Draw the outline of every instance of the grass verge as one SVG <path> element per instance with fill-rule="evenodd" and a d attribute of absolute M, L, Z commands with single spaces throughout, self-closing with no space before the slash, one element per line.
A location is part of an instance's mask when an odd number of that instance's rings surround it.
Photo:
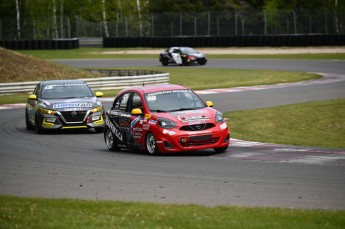
<path fill-rule="evenodd" d="M 333 100 L 300 104 L 280 106 L 271 108 L 267 108 L 230 112 L 224 114 L 228 121 L 232 134 L 233 138 L 253 141 L 305 146 L 313 146 L 331 148 L 345 148 L 345 143 L 344 139 L 345 133 L 345 99 Z"/>
<path fill-rule="evenodd" d="M 195 205 L 180 205 L 127 202 L 91 201 L 60 199 L 27 198 L 23 198 L 8 196 L 0 196 L 0 222 L 1 228 L 235 228 L 318 228 L 342 228 L 345 224 L 345 211 L 307 210 L 291 209 L 269 208 L 256 208 L 234 207 L 221 206 L 217 207 L 207 207 Z"/>

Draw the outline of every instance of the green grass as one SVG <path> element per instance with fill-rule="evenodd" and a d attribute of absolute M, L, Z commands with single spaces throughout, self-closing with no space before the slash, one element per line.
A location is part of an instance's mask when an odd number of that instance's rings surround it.
<path fill-rule="evenodd" d="M 344 139 L 345 133 L 345 99 L 334 100 L 291 105 L 280 106 L 276 107 L 230 112 L 224 114 L 228 121 L 231 131 L 231 136 L 234 138 L 262 142 L 267 142 L 281 144 L 308 146 L 313 146 L 331 148 L 345 148 L 345 143 Z"/>
<path fill-rule="evenodd" d="M 320 76 L 316 74 L 297 72 L 268 71 L 266 70 L 240 70 L 218 69 L 212 69 L 204 68 L 200 71 L 196 72 L 195 69 L 189 68 L 166 68 L 170 75 L 170 83 L 178 84 L 190 87 L 195 90 L 218 88 L 226 88 L 243 86 L 262 85 L 274 84 L 314 79 L 320 78 Z M 19 94 L 15 95 L 4 95 L 0 96 L 0 104 L 15 103 L 21 103 L 26 101 L 27 94 Z M 110 91 L 104 91 L 105 97 L 114 97 L 117 91 L 115 89 Z M 162 71 L 162 68 L 146 68 L 151 70 Z"/>
<path fill-rule="evenodd" d="M 268 208 L 254 208 L 219 206 L 220 207 L 209 207 L 194 205 L 180 205 L 127 202 L 91 201 L 60 199 L 24 198 L 5 196 L 0 196 L 0 228 L 103 228 L 218 228 L 287 228 L 343 228 L 345 224 L 345 211 L 307 210 L 290 209 Z"/>
<path fill-rule="evenodd" d="M 104 54 L 103 52 L 119 51 L 144 50 L 153 50 L 149 48 L 83 48 L 78 49 L 60 50 L 19 50 L 20 53 L 27 54 L 43 59 L 156 59 L 158 62 L 158 54 L 165 49 L 154 49 L 155 54 Z M 232 58 L 236 59 L 241 58 L 246 59 L 250 58 L 271 59 L 331 59 L 345 59 L 345 53 L 324 53 L 319 54 L 278 54 L 270 55 L 272 54 L 254 55 L 250 54 L 246 55 L 238 54 L 207 54 L 208 59 L 217 58 Z"/>

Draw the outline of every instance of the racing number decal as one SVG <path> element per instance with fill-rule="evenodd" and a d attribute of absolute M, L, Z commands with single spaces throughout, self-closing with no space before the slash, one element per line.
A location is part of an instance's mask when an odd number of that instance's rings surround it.
<path fill-rule="evenodd" d="M 178 53 L 173 53 L 171 54 L 177 65 L 178 64 L 182 64 L 182 60 L 180 54 Z"/>

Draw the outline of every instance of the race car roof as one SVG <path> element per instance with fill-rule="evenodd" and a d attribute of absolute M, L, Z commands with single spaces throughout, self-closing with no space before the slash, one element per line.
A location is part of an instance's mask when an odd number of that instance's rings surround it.
<path fill-rule="evenodd" d="M 185 87 L 184 86 L 172 84 L 163 84 L 161 85 L 150 85 L 138 87 L 130 88 L 126 90 L 140 90 L 144 93 L 150 93 L 159 91 L 172 90 L 179 90 L 190 89 Z"/>
<path fill-rule="evenodd" d="M 42 81 L 41 84 L 43 85 L 58 84 L 77 84 L 75 83 L 80 84 L 85 84 L 85 82 L 81 80 L 48 80 L 46 81 Z"/>

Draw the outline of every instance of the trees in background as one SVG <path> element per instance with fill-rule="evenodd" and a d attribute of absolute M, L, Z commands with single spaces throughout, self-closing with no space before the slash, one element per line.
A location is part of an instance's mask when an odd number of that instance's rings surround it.
<path fill-rule="evenodd" d="M 25 39 L 28 33 L 34 39 L 40 39 L 48 37 L 55 39 L 74 36 L 75 29 L 80 21 L 84 21 L 98 23 L 98 28 L 103 36 L 107 36 L 120 34 L 120 29 L 125 30 L 131 30 L 130 25 L 136 24 L 138 31 L 138 36 L 144 36 L 148 26 L 154 22 L 154 16 L 148 17 L 144 17 L 144 15 L 149 15 L 169 13 L 186 13 L 219 12 L 224 15 L 228 12 L 230 18 L 234 11 L 248 10 L 256 10 L 264 12 L 263 17 L 268 17 L 267 22 L 267 26 L 274 26 L 277 18 L 281 17 L 277 10 L 283 10 L 288 14 L 292 15 L 299 10 L 323 10 L 332 13 L 332 19 L 328 19 L 328 15 L 321 15 L 326 20 L 334 20 L 337 33 L 344 31 L 343 24 L 345 15 L 337 13 L 345 11 L 345 0 L 77 0 L 0 0 L 0 19 L 1 27 L 0 39 L 3 39 L 6 34 L 15 34 L 15 39 Z M 293 24 L 297 19 L 292 17 L 291 22 L 287 18 L 287 23 L 293 23 L 289 25 L 293 31 Z M 236 20 L 242 17 L 243 21 L 244 15 L 239 14 L 236 14 Z M 85 26 L 78 29 L 87 31 L 88 27 Z M 112 33 L 108 30 L 110 25 Z M 96 27 L 93 23 L 90 27 Z"/>

